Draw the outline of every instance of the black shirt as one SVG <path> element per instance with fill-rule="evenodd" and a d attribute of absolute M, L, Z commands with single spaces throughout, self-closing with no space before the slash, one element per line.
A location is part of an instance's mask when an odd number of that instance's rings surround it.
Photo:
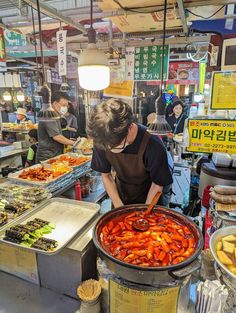
<path fill-rule="evenodd" d="M 166 119 L 171 128 L 173 133 L 176 134 L 183 133 L 184 127 L 186 116 L 183 114 L 181 114 L 177 119 L 174 114 L 172 115 L 167 117 Z"/>
<path fill-rule="evenodd" d="M 169 167 L 166 149 L 165 148 L 160 138 L 156 135 L 151 135 L 150 139 L 147 146 L 143 159 L 144 165 L 146 169 L 150 174 L 151 180 L 156 184 L 162 186 L 166 186 L 172 184 L 172 175 Z M 98 149 L 94 146 L 91 166 L 93 170 L 103 173 L 109 173 L 111 170 L 111 164 L 107 159 L 105 155 L 105 151 Z M 121 153 L 136 154 L 138 153 L 140 145 L 146 129 L 143 125 L 138 125 L 138 132 L 136 138 L 133 143 L 127 146 Z"/>
<path fill-rule="evenodd" d="M 40 121 L 38 125 L 38 145 L 37 156 L 36 158 L 38 162 L 47 160 L 63 153 L 63 148 L 64 148 L 63 144 L 60 143 L 54 140 L 53 137 L 58 135 L 62 135 L 60 120 L 61 119 L 56 119 L 58 120 L 44 121 Z"/>

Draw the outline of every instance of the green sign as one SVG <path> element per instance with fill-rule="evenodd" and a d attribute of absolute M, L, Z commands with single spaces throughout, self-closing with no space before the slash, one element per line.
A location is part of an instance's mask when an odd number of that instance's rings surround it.
<path fill-rule="evenodd" d="M 142 80 L 146 81 L 159 80 L 161 79 L 161 73 L 162 51 L 162 46 L 151 46 L 149 47 L 136 47 L 134 57 L 134 80 Z M 167 44 L 164 49 L 164 71 L 163 76 L 166 81 L 168 76 L 169 53 L 169 47 Z"/>
<path fill-rule="evenodd" d="M 7 51 L 7 55 L 14 58 L 32 58 L 36 57 L 36 55 L 34 51 Z M 56 50 L 44 50 L 43 53 L 44 56 L 56 56 L 58 55 L 58 51 Z M 42 56 L 41 55 L 40 51 L 38 51 L 37 54 L 38 57 Z"/>
<path fill-rule="evenodd" d="M 5 41 L 6 47 L 19 47 L 26 46 L 27 42 L 26 41 L 26 37 L 23 35 L 19 33 L 11 31 L 7 29 L 4 32 Z"/>

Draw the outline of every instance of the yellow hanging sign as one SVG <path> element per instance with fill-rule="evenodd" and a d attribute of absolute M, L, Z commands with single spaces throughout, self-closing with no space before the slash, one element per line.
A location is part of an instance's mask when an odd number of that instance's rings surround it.
<path fill-rule="evenodd" d="M 104 90 L 104 96 L 110 97 L 127 98 L 132 98 L 133 92 L 133 81 L 125 81 L 121 83 L 111 83 L 109 87 Z"/>
<path fill-rule="evenodd" d="M 210 106 L 212 110 L 227 110 L 236 109 L 236 71 L 229 71 L 227 72 L 214 72 L 213 75 L 212 80 L 212 84 L 211 97 Z"/>
<path fill-rule="evenodd" d="M 176 313 L 177 309 L 179 293 L 179 287 L 163 288 L 156 290 L 151 290 L 143 291 L 127 287 L 116 282 L 111 279 L 109 283 L 110 305 L 110 313 L 164 313 Z"/>
<path fill-rule="evenodd" d="M 190 152 L 208 153 L 219 152 L 232 154 L 236 154 L 236 120 L 204 120 L 192 119 L 188 121 L 189 145 L 186 149 Z"/>

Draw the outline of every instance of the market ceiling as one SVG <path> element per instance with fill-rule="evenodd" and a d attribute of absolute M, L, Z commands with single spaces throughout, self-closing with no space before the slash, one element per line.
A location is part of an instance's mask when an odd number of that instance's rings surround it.
<path fill-rule="evenodd" d="M 94 26 L 98 34 L 98 45 L 105 49 L 109 48 L 109 39 L 112 40 L 113 47 L 121 47 L 125 44 L 138 46 L 152 44 L 154 40 L 157 45 L 161 39 L 163 23 L 163 0 L 101 0 L 99 1 L 94 1 Z M 208 30 L 209 24 L 213 30 L 216 21 L 219 29 L 219 23 L 223 31 L 226 18 L 225 13 L 228 4 L 236 3 L 236 1 L 224 0 L 168 0 L 167 27 L 168 40 L 172 44 L 185 44 L 189 41 L 207 42 L 210 38 L 202 34 L 193 34 L 190 29 L 197 28 L 201 30 Z M 77 51 L 86 47 L 87 38 L 86 33 L 89 26 L 89 0 L 47 0 L 40 1 L 42 13 L 42 25 L 44 33 L 44 42 L 48 49 L 55 49 L 55 34 L 60 26 L 65 27 L 66 25 L 68 30 L 67 41 L 69 50 L 73 51 Z M 0 17 L 2 24 L 5 28 L 16 30 L 28 36 L 32 36 L 33 31 L 32 26 L 32 20 L 34 17 L 37 33 L 37 13 L 35 9 L 32 14 L 31 6 L 36 9 L 36 0 L 1 0 L 0 13 Z M 235 11 L 233 11 L 232 17 L 234 18 Z M 231 33 L 234 31 L 234 24 Z"/>

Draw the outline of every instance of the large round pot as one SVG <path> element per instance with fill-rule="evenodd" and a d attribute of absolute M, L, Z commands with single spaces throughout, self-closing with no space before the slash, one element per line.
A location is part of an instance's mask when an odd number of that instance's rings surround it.
<path fill-rule="evenodd" d="M 221 273 L 225 276 L 225 278 L 229 280 L 230 282 L 234 287 L 236 290 L 236 275 L 235 275 L 223 264 L 219 261 L 216 251 L 216 246 L 219 240 L 223 237 L 228 236 L 226 235 L 236 234 L 236 226 L 228 226 L 230 227 L 225 227 L 220 229 L 213 233 L 213 234 L 210 239 L 210 249 L 213 256 L 217 264 L 220 269 Z"/>
<path fill-rule="evenodd" d="M 131 205 L 125 206 L 109 211 L 100 218 L 95 226 L 94 231 L 93 241 L 102 259 L 106 261 L 106 264 L 111 271 L 123 278 L 138 283 L 147 284 L 151 284 L 153 285 L 162 283 L 166 285 L 168 283 L 172 284 L 176 279 L 186 277 L 199 267 L 199 263 L 195 261 L 201 252 L 203 245 L 203 237 L 198 227 L 189 219 L 185 216 L 179 213 L 163 207 L 155 207 L 154 211 L 165 214 L 167 216 L 174 219 L 187 226 L 193 234 L 197 244 L 195 252 L 187 259 L 183 262 L 178 264 L 164 267 L 144 267 L 127 263 L 113 257 L 106 251 L 103 248 L 100 241 L 100 234 L 104 226 L 110 221 L 124 214 L 129 214 L 136 211 L 144 211 L 147 209 L 147 205 L 142 204 L 138 205 Z"/>

